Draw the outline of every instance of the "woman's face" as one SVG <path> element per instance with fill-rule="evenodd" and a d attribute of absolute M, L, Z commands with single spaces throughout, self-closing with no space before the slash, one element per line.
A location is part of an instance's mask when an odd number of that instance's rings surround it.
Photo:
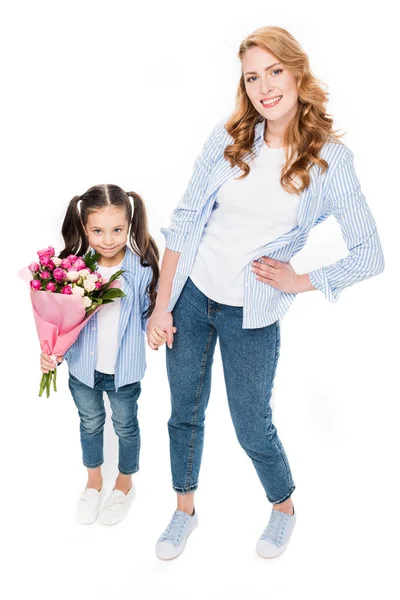
<path fill-rule="evenodd" d="M 264 49 L 255 46 L 248 49 L 242 57 L 242 67 L 246 91 L 249 98 L 256 110 L 266 119 L 286 126 L 296 113 L 298 102 L 298 96 L 296 80 L 294 74 L 288 71 L 276 57 Z"/>

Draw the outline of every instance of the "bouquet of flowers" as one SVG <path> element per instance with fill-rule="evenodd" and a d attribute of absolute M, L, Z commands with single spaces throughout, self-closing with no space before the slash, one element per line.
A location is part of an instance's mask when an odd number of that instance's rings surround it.
<path fill-rule="evenodd" d="M 20 272 L 20 276 L 30 284 L 30 296 L 41 350 L 54 358 L 65 353 L 74 343 L 80 332 L 94 314 L 104 305 L 118 298 L 126 295 L 117 286 L 117 280 L 124 270 L 119 270 L 107 280 L 95 271 L 100 255 L 90 251 L 83 257 L 71 255 L 63 259 L 55 256 L 54 248 L 50 247 L 38 251 L 38 262 L 33 262 Z M 48 398 L 50 394 L 51 382 L 56 392 L 56 369 L 42 375 L 39 391 L 41 397 L 45 389 Z"/>

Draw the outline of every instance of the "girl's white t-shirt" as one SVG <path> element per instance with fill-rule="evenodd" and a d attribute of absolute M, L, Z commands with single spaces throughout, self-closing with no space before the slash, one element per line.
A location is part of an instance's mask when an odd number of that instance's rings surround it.
<path fill-rule="evenodd" d="M 117 298 L 112 303 L 104 305 L 97 314 L 97 319 L 98 329 L 96 370 L 103 373 L 110 374 L 114 374 L 118 350 L 119 321 L 121 305 L 121 298 Z M 97 271 L 104 277 L 110 278 L 114 273 L 122 268 L 122 261 L 118 266 L 106 267 L 98 265 Z M 118 279 L 121 290 L 123 286 L 123 279 L 122 277 Z"/>
<path fill-rule="evenodd" d="M 242 180 L 231 178 L 220 187 L 213 210 L 203 232 L 199 247 L 190 277 L 197 287 L 209 298 L 220 303 L 236 306 L 243 306 L 244 294 L 244 271 L 248 263 L 256 257 L 257 250 L 291 230 L 297 225 L 297 214 L 299 203 L 299 196 L 285 191 L 280 183 L 281 169 L 285 162 L 285 148 L 272 149 L 264 142 L 259 154 L 250 162 L 251 172 Z"/>

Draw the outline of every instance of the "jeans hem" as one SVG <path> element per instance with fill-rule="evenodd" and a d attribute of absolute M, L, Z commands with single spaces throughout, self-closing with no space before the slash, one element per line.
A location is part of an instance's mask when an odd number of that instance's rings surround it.
<path fill-rule="evenodd" d="M 179 488 L 173 485 L 173 488 L 176 493 L 181 495 L 185 495 L 192 492 L 196 491 L 198 487 L 198 483 L 193 485 L 186 488 Z"/>
<path fill-rule="evenodd" d="M 273 504 L 278 504 L 283 502 L 289 498 L 292 494 L 296 487 L 293 485 L 290 491 L 286 495 L 281 498 L 277 500 L 273 500 L 267 496 L 268 500 Z"/>
<path fill-rule="evenodd" d="M 140 467 L 138 467 L 133 470 L 125 470 L 121 469 L 118 465 L 119 474 L 120 473 L 124 475 L 132 475 L 138 472 L 139 468 Z"/>
<path fill-rule="evenodd" d="M 96 463 L 92 464 L 88 464 L 83 461 L 84 466 L 87 468 L 96 468 L 100 466 L 104 463 L 104 459 L 102 459 L 102 460 Z"/>

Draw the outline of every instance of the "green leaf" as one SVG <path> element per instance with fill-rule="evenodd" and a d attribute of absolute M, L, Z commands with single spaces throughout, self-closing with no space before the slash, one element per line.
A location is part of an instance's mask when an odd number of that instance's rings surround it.
<path fill-rule="evenodd" d="M 100 253 L 91 254 L 90 250 L 84 257 L 83 259 L 85 263 L 86 267 L 92 271 L 96 271 L 98 261 L 100 257 Z"/>
<path fill-rule="evenodd" d="M 124 270 L 119 270 L 111 276 L 108 282 L 104 284 L 101 289 L 99 290 L 103 292 L 108 290 L 112 282 L 113 283 L 123 272 L 124 274 Z"/>
<path fill-rule="evenodd" d="M 111 288 L 105 292 L 102 296 L 103 302 L 105 301 L 103 300 L 111 300 L 122 297 L 125 297 L 126 295 L 121 289 L 117 288 Z"/>

